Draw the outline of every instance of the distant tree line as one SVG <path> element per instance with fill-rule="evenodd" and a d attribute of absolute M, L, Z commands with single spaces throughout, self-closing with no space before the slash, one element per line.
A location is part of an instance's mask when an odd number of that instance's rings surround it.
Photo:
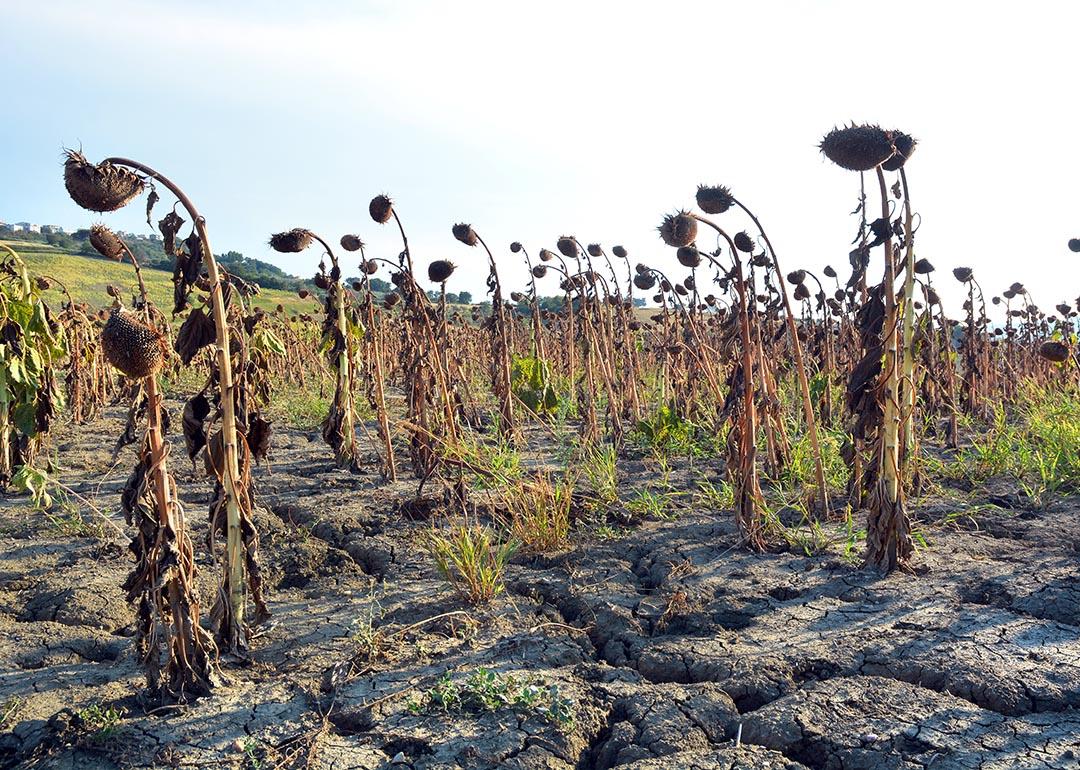
<path fill-rule="evenodd" d="M 472 293 L 468 291 L 463 291 L 459 292 L 447 292 L 446 297 L 447 304 L 458 304 L 471 305 L 473 301 Z M 440 301 L 441 296 L 439 292 L 429 290 L 427 293 L 430 300 L 436 303 Z M 375 289 L 373 280 L 373 291 Z"/>

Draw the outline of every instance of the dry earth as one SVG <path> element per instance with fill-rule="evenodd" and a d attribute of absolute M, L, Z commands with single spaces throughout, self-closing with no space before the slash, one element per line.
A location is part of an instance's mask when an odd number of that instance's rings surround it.
<path fill-rule="evenodd" d="M 916 573 L 880 577 L 859 571 L 841 558 L 840 547 L 814 558 L 788 551 L 756 556 L 737 550 L 729 513 L 686 509 L 676 520 L 645 522 L 620 538 L 601 539 L 582 531 L 573 548 L 541 557 L 516 556 L 506 594 L 484 610 L 465 613 L 418 544 L 433 522 L 411 520 L 397 512 L 413 486 L 385 487 L 370 473 L 352 476 L 334 469 L 316 432 L 279 431 L 271 473 L 260 469 L 262 548 L 273 621 L 259 632 L 251 662 L 223 661 L 228 686 L 188 707 L 149 711 L 136 695 L 143 681 L 132 655 L 133 617 L 119 589 L 130 566 L 125 539 L 112 530 L 99 537 L 68 531 L 29 509 L 24 498 L 0 498 L 0 705 L 0 766 L 41 768 L 308 767 L 331 770 L 390 768 L 568 768 L 802 770 L 1080 768 L 1080 500 L 1062 500 L 1044 512 L 1008 507 L 1009 494 L 974 493 L 968 506 L 995 501 L 955 526 L 942 525 L 946 504 L 925 505 L 915 512 L 931 544 L 918 555 Z M 575 714 L 571 724 L 550 721 L 533 709 L 447 715 L 416 706 L 447 672 L 459 682 L 482 667 L 556 686 Z M 67 484 L 107 512 L 113 511 L 133 453 L 111 470 L 106 457 L 121 424 L 116 414 L 91 426 L 65 429 L 56 441 Z M 191 476 L 179 445 L 172 454 L 197 544 L 203 542 L 208 486 Z M 214 590 L 215 565 L 202 548 L 200 582 L 207 603 Z M 112 732 L 87 717 L 91 707 L 123 710 Z"/>

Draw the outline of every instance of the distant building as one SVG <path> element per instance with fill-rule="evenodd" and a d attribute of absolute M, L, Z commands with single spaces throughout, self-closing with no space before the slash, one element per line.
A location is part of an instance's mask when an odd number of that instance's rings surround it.
<path fill-rule="evenodd" d="M 154 233 L 149 236 L 149 240 L 153 242 L 159 242 L 161 241 L 161 237 L 158 233 Z"/>
<path fill-rule="evenodd" d="M 40 227 L 40 232 L 44 234 L 63 234 L 66 232 L 62 226 L 54 225 L 44 225 Z"/>
<path fill-rule="evenodd" d="M 40 233 L 41 229 L 40 225 L 34 224 L 27 222 L 20 222 L 15 225 L 22 231 L 34 233 Z"/>
<path fill-rule="evenodd" d="M 5 226 L 8 232 L 19 232 L 24 229 L 22 223 L 11 223 L 6 225 Z"/>

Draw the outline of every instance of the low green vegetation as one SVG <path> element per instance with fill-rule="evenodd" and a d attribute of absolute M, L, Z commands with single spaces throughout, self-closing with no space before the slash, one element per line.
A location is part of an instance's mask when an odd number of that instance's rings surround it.
<path fill-rule="evenodd" d="M 105 743 L 115 738 L 122 729 L 123 710 L 111 705 L 107 705 L 102 702 L 90 705 L 78 711 L 77 715 L 83 728 L 90 736 L 91 741 L 95 743 Z"/>
<path fill-rule="evenodd" d="M 454 524 L 445 534 L 434 530 L 428 537 L 426 547 L 443 579 L 463 598 L 472 604 L 481 604 L 489 601 L 504 591 L 504 577 L 507 564 L 520 547 L 519 541 L 512 539 L 502 539 L 489 528 L 467 523 Z"/>
<path fill-rule="evenodd" d="M 721 446 L 720 439 L 716 433 L 705 430 L 695 423 L 681 416 L 669 406 L 663 405 L 645 418 L 639 421 L 630 435 L 630 442 L 639 446 L 651 449 L 656 452 L 693 457 L 702 457 L 716 454 Z"/>
<path fill-rule="evenodd" d="M 520 542 L 527 551 L 542 552 L 564 547 L 568 542 L 570 534 L 574 487 L 574 479 L 569 476 L 558 477 L 552 474 L 539 472 L 509 487 L 502 496 L 507 518 L 507 528 L 512 539 Z"/>
<path fill-rule="evenodd" d="M 558 685 L 545 683 L 540 677 L 518 677 L 511 674 L 503 674 L 481 667 L 463 679 L 454 679 L 448 671 L 441 676 L 430 690 L 409 702 L 408 707 L 413 714 L 457 714 L 468 713 L 479 714 L 510 710 L 524 716 L 538 716 L 551 723 L 565 728 L 573 725 L 575 717 L 574 701 L 561 695 Z"/>
<path fill-rule="evenodd" d="M 1047 394 L 1031 388 L 1007 410 L 999 405 L 995 407 L 985 425 L 978 429 L 970 418 L 965 419 L 972 438 L 970 443 L 944 459 L 929 457 L 922 459 L 926 469 L 934 475 L 975 486 L 994 478 L 1004 477 L 1014 480 L 1024 498 L 1034 507 L 1046 507 L 1057 495 L 1080 488 L 1080 396 L 1073 392 Z"/>
<path fill-rule="evenodd" d="M 516 356 L 512 359 L 510 384 L 512 391 L 517 401 L 538 417 L 551 417 L 558 413 L 564 405 L 565 399 L 557 390 L 547 362 L 534 357 Z"/>

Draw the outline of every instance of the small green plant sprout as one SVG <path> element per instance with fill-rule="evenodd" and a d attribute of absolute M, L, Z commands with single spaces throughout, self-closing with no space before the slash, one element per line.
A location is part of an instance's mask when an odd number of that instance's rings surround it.
<path fill-rule="evenodd" d="M 239 747 L 244 756 L 246 770 L 261 770 L 263 763 L 259 756 L 259 744 L 257 740 L 254 736 L 248 736 L 243 739 L 238 741 Z"/>
<path fill-rule="evenodd" d="M 858 567 L 861 563 L 862 552 L 865 547 L 866 530 L 857 528 L 855 522 L 852 506 L 847 505 L 845 509 L 845 516 L 843 524 L 844 536 L 842 558 L 844 562 L 853 567 Z"/>
<path fill-rule="evenodd" d="M 352 637 L 357 646 L 357 657 L 366 660 L 374 660 L 379 656 L 383 649 L 386 639 L 378 624 L 383 616 L 383 609 L 375 598 L 371 597 L 359 616 L 352 621 L 353 630 Z"/>
<path fill-rule="evenodd" d="M 53 504 L 53 497 L 48 493 L 49 477 L 45 470 L 36 468 L 30 465 L 22 465 L 11 479 L 11 485 L 14 489 L 26 492 L 30 496 L 32 505 L 37 509 L 46 510 L 51 508 Z"/>
<path fill-rule="evenodd" d="M 91 741 L 98 744 L 107 742 L 115 738 L 122 728 L 123 710 L 111 705 L 106 706 L 103 702 L 90 705 L 78 711 L 76 715 L 84 730 L 89 734 Z"/>
<path fill-rule="evenodd" d="M 449 671 L 440 676 L 431 689 L 418 699 L 411 700 L 406 707 L 413 714 L 433 713 L 450 714 L 472 713 L 479 714 L 510 710 L 527 717 L 533 715 L 539 716 L 548 722 L 563 727 L 572 726 L 575 718 L 574 701 L 562 695 L 557 684 L 549 684 L 537 677 L 531 676 L 520 678 L 512 674 L 503 674 L 480 666 L 465 679 L 454 679 Z"/>

